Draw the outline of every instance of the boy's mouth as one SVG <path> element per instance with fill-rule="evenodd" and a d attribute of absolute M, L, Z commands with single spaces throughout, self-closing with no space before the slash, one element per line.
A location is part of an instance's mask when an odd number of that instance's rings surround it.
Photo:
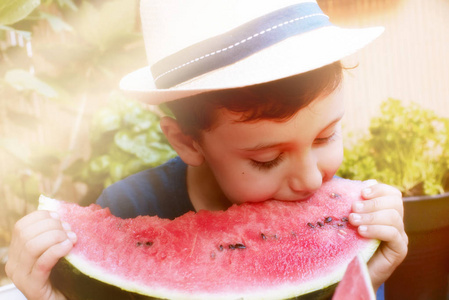
<path fill-rule="evenodd" d="M 295 196 L 291 198 L 277 199 L 273 198 L 269 200 L 287 201 L 289 202 L 302 201 L 308 200 L 313 194 L 313 192 L 309 193 L 305 193 L 298 196 Z"/>

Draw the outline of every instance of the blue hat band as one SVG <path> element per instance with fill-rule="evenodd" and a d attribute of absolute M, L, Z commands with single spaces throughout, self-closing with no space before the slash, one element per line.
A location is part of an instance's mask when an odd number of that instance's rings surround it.
<path fill-rule="evenodd" d="M 332 25 L 329 20 L 316 3 L 306 2 L 283 8 L 248 22 L 223 34 L 210 38 L 190 46 L 162 59 L 150 67 L 157 88 L 163 89 L 172 87 L 196 77 L 239 61 L 261 50 L 271 46 L 293 36 L 319 28 Z"/>

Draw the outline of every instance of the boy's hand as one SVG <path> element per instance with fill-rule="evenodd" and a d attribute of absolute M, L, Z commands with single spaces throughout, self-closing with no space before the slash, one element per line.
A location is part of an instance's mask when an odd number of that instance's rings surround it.
<path fill-rule="evenodd" d="M 379 248 L 367 264 L 374 289 L 377 290 L 384 281 L 392 274 L 395 269 L 404 259 L 407 253 L 408 238 L 404 230 L 403 215 L 403 204 L 401 192 L 395 188 L 384 184 L 375 184 L 365 188 L 362 192 L 362 197 L 366 201 L 357 201 L 352 205 L 353 212 L 349 217 L 350 223 L 358 227 L 359 234 L 365 237 L 381 240 L 382 242 Z"/>
<path fill-rule="evenodd" d="M 8 260 L 5 268 L 7 276 L 13 281 L 16 286 L 29 300 L 36 299 L 65 299 L 65 297 L 52 287 L 49 278 L 51 270 L 60 258 L 68 254 L 76 240 L 75 234 L 71 232 L 68 224 L 62 223 L 56 213 L 45 211 L 36 211 L 20 219 L 15 226 L 8 254 Z"/>

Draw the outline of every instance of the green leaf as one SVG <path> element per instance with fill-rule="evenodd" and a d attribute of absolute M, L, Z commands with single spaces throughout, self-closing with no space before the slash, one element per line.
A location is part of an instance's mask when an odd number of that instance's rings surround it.
<path fill-rule="evenodd" d="M 2 0 L 0 3 L 0 25 L 8 25 L 16 23 L 21 20 L 27 17 L 34 9 L 40 5 L 40 0 Z"/>
<path fill-rule="evenodd" d="M 135 25 L 137 1 L 133 0 L 113 0 L 104 3 L 99 9 L 87 1 L 83 1 L 79 9 L 80 21 L 75 25 L 78 32 L 86 41 L 103 49 L 105 49 L 116 40 L 121 38 L 121 36 L 131 33 L 134 29 Z"/>
<path fill-rule="evenodd" d="M 16 111 L 11 109 L 7 109 L 6 115 L 7 115 L 8 120 L 13 121 L 11 122 L 15 124 L 29 129 L 34 129 L 39 125 L 40 121 L 37 117 L 28 113 L 24 112 Z"/>
<path fill-rule="evenodd" d="M 3 25 L 0 25 L 0 30 L 7 31 L 12 31 L 23 36 L 24 39 L 29 40 L 31 37 L 31 32 L 27 31 L 19 30 L 17 30 L 11 27 Z"/>
<path fill-rule="evenodd" d="M 72 32 L 73 30 L 72 26 L 65 22 L 59 17 L 54 15 L 43 12 L 40 12 L 40 17 L 48 22 L 53 30 L 54 31 L 59 33 L 65 31 Z"/>
<path fill-rule="evenodd" d="M 17 90 L 21 91 L 25 91 L 29 90 L 34 91 L 46 97 L 51 98 L 57 98 L 58 94 L 55 89 L 54 89 L 49 85 L 28 72 L 24 70 L 15 69 L 8 71 L 5 75 L 5 81 Z"/>
<path fill-rule="evenodd" d="M 13 139 L 0 138 L 0 150 L 2 150 L 8 154 L 23 166 L 27 166 L 30 164 L 29 159 L 30 152 L 28 148 L 29 147 L 23 147 L 22 142 L 21 144 L 19 140 Z"/>
<path fill-rule="evenodd" d="M 444 191 L 444 177 L 449 169 L 448 159 L 449 155 L 449 119 L 437 116 L 435 112 L 424 109 L 416 104 L 412 103 L 406 106 L 396 99 L 390 99 L 380 105 L 380 115 L 372 118 L 369 129 L 369 135 L 359 140 L 351 147 L 345 146 L 345 158 L 338 175 L 346 178 L 364 180 L 374 178 L 381 182 L 397 187 L 406 196 L 423 194 L 436 194 Z"/>
<path fill-rule="evenodd" d="M 72 0 L 59 0 L 57 1 L 60 7 L 64 7 L 66 6 L 70 8 L 71 10 L 76 11 L 79 9 L 77 7 Z"/>

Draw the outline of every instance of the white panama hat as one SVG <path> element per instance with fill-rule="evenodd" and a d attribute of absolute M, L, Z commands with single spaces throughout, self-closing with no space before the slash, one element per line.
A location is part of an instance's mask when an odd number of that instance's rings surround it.
<path fill-rule="evenodd" d="M 142 29 L 148 61 L 148 65 L 125 76 L 120 83 L 120 88 L 147 104 L 158 104 L 214 90 L 242 87 L 271 81 L 310 71 L 339 60 L 355 52 L 371 42 L 383 32 L 384 27 L 376 27 L 357 29 L 340 28 L 330 23 L 329 18 L 321 10 L 316 2 L 311 0 L 141 0 L 140 7 Z"/>

